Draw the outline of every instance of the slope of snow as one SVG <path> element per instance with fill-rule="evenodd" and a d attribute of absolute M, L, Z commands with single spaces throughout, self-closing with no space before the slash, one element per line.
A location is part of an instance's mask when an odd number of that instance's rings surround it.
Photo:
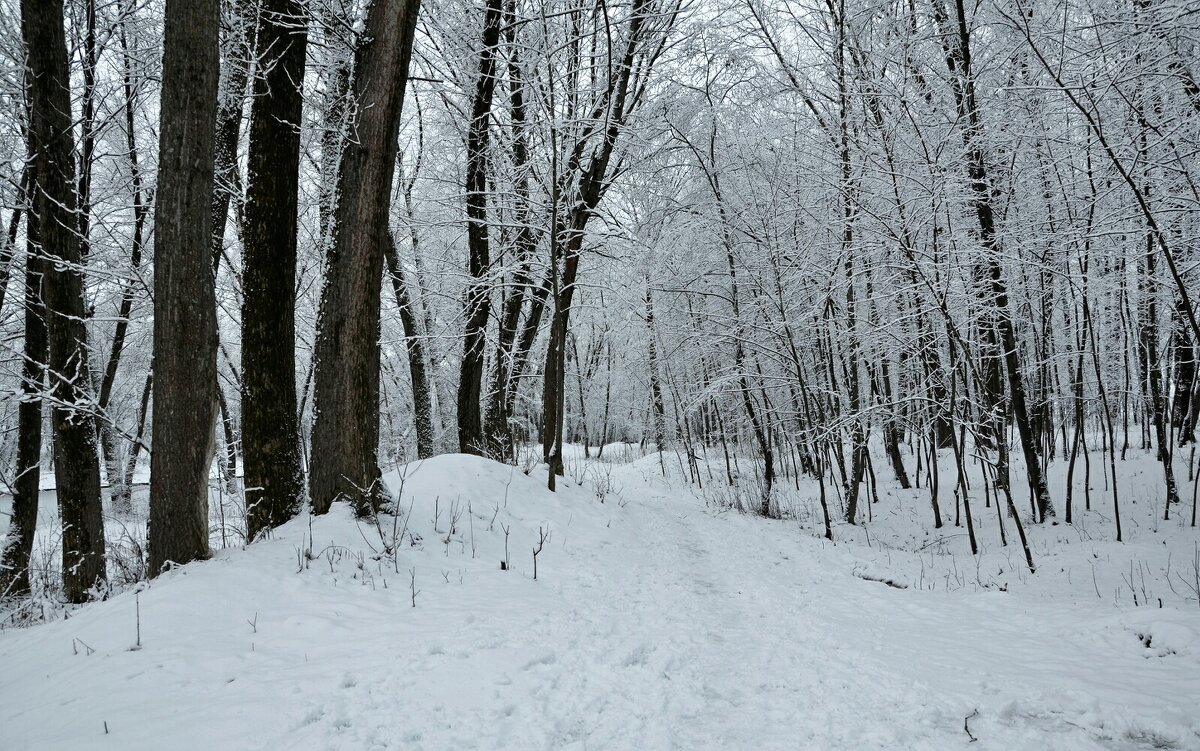
<path fill-rule="evenodd" d="M 443 456 L 388 474 L 401 513 L 372 526 L 338 506 L 327 516 L 297 519 L 264 541 L 167 574 L 144 587 L 71 612 L 69 619 L 0 634 L 0 749 L 670 749 L 722 748 L 787 749 L 1067 749 L 1200 748 L 1200 611 L 1183 596 L 1160 608 L 1136 607 L 1108 589 L 1121 578 L 1126 550 L 1145 557 L 1155 546 L 1190 556 L 1194 532 L 1117 547 L 1102 539 L 1051 554 L 1061 527 L 1030 530 L 1043 558 L 1037 575 L 1021 574 L 1020 555 L 992 544 L 977 567 L 965 550 L 941 556 L 903 544 L 903 525 L 877 525 L 891 541 L 857 541 L 860 531 L 839 525 L 834 546 L 797 521 L 773 521 L 715 509 L 675 477 L 664 478 L 656 455 L 624 464 L 590 463 L 554 495 L 545 490 L 545 476 L 466 456 Z M 1092 556 L 1098 573 L 1093 594 L 1091 572 L 1063 575 Z M 534 582 L 532 548 L 548 532 Z M 506 529 L 510 570 L 504 571 Z"/>

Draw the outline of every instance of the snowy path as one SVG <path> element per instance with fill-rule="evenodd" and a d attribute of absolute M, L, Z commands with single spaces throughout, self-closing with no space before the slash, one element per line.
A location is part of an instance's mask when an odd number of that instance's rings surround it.
<path fill-rule="evenodd" d="M 129 595 L 84 610 L 68 621 L 0 635 L 0 748 L 523 749 L 1069 749 L 1200 748 L 1194 709 L 1200 696 L 1200 619 L 1173 611 L 1119 611 L 1106 604 L 1059 603 L 996 592 L 900 590 L 854 577 L 855 548 L 818 542 L 788 523 L 706 511 L 697 499 L 636 478 L 624 477 L 629 506 L 599 505 L 582 489 L 550 497 L 526 477 L 513 482 L 527 496 L 511 505 L 514 572 L 496 571 L 503 537 L 483 531 L 491 514 L 476 511 L 480 553 L 473 559 L 465 537 L 443 547 L 428 520 L 423 545 L 408 558 L 418 575 L 418 607 L 411 608 L 407 571 L 392 575 L 379 565 L 365 587 L 351 556 L 297 574 L 294 549 L 303 529 L 157 581 L 141 598 L 145 649 L 129 652 Z M 408 488 L 436 487 L 443 497 L 507 482 L 488 466 L 467 473 L 450 466 L 446 475 L 429 472 Z M 348 517 L 323 519 L 314 535 L 347 545 L 363 539 Z M 530 539 L 544 518 L 554 529 L 534 583 L 526 564 Z M 1156 652 L 1139 641 L 1140 630 L 1176 648 Z M 73 655 L 72 638 L 84 639 L 97 654 Z M 412 516 L 431 520 L 428 502 Z"/>
<path fill-rule="evenodd" d="M 1088 643 L 1074 621 L 1077 610 L 1014 604 L 1004 592 L 957 597 L 897 590 L 830 571 L 810 540 L 798 546 L 796 532 L 781 524 L 730 514 L 712 515 L 689 500 L 656 493 L 642 499 L 643 523 L 626 526 L 606 541 L 571 540 L 571 576 L 553 576 L 561 610 L 518 614 L 497 624 L 475 623 L 463 632 L 446 635 L 431 655 L 381 682 L 363 681 L 349 703 L 365 702 L 372 708 L 361 715 L 379 718 L 341 748 L 386 738 L 398 696 L 407 714 L 445 717 L 442 730 L 410 736 L 412 748 L 679 749 L 709 748 L 942 749 L 968 745 L 964 722 L 969 714 L 978 749 L 1053 748 L 1140 748 L 1174 744 L 1171 732 L 1154 733 L 1189 721 L 1188 695 L 1198 684 L 1194 658 L 1176 666 L 1147 658 L 1130 634 L 1128 655 L 1113 655 L 1109 642 Z M 314 728 L 287 737 L 303 746 L 327 735 Z M 467 704 L 459 717 L 445 707 Z"/>
<path fill-rule="evenodd" d="M 407 664 L 382 666 L 372 677 L 360 676 L 339 703 L 359 707 L 354 727 L 346 727 L 345 749 L 380 741 L 395 726 L 398 696 L 403 715 L 442 717 L 450 736 L 408 736 L 413 747 L 504 748 L 794 748 L 799 747 L 896 748 L 911 723 L 891 720 L 897 695 L 911 685 L 877 674 L 865 682 L 855 645 L 813 635 L 808 611 L 818 606 L 776 552 L 744 549 L 755 541 L 731 535 L 728 526 L 700 511 L 675 509 L 658 514 L 658 522 L 633 538 L 574 551 L 572 569 L 579 573 L 557 588 L 563 609 L 544 613 L 520 613 L 499 623 L 472 623 L 469 629 L 445 635 L 420 658 Z M 300 728 L 283 740 L 306 747 L 331 734 L 318 723 Z M 321 712 L 333 727 L 341 722 L 339 712 Z M 873 722 L 859 722 L 865 707 L 873 707 Z M 454 716 L 445 707 L 458 705 L 462 715 Z"/>

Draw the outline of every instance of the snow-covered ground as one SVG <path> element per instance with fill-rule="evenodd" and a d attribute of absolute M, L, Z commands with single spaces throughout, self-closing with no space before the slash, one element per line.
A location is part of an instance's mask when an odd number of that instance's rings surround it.
<path fill-rule="evenodd" d="M 710 502 L 722 494 L 710 484 L 702 491 L 682 481 L 678 459 L 653 455 L 624 462 L 575 457 L 557 495 L 546 490 L 544 468 L 530 472 L 466 456 L 442 456 L 387 475 L 402 512 L 373 526 L 337 506 L 329 516 L 297 519 L 263 542 L 219 551 L 212 561 L 191 565 L 48 623 L 0 632 L 0 749 L 736 749 L 1200 749 L 1200 600 L 1187 583 L 1200 576 L 1196 531 L 1183 519 L 1156 522 L 1154 463 L 1139 456 L 1122 466 L 1126 543 L 1113 543 L 1103 479 L 1093 466 L 1093 505 L 1075 525 L 1028 526 L 1038 573 L 1027 571 L 1009 521 L 1009 546 L 1000 547 L 995 510 L 972 498 L 982 554 L 972 558 L 946 484 L 942 501 L 951 525 L 932 531 L 924 491 L 903 491 L 887 483 L 879 461 L 881 499 L 864 527 L 836 526 L 834 545 L 819 538 L 811 487 L 785 493 L 792 517 L 781 521 L 740 514 Z M 547 536 L 533 579 L 533 547 Z"/>

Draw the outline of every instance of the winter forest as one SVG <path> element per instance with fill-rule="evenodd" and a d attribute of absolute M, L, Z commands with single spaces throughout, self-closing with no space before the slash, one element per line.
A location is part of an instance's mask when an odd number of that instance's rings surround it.
<path fill-rule="evenodd" d="M 951 749 L 1200 749 L 1200 455 L 1200 4 L 1175 0 L 0 0 L 0 749 Z"/>

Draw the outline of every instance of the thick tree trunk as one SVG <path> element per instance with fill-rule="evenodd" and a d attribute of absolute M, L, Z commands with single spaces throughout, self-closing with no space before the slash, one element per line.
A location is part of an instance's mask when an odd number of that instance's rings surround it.
<path fill-rule="evenodd" d="M 165 14 L 158 183 L 154 225 L 155 242 L 154 357 L 155 382 L 152 415 L 151 479 L 148 542 L 150 576 L 156 576 L 169 566 L 209 557 L 208 484 L 217 414 L 217 336 L 211 248 L 214 175 L 214 129 L 217 111 L 219 9 L 217 0 L 168 0 Z"/>
<path fill-rule="evenodd" d="M 465 323 L 464 345 L 457 399 L 459 451 L 483 456 L 486 452 L 481 413 L 481 393 L 485 364 L 485 334 L 490 310 L 490 285 L 487 277 L 491 267 L 487 215 L 487 154 L 490 132 L 490 118 L 496 78 L 496 51 L 499 43 L 502 0 L 487 0 L 476 84 L 467 139 L 466 198 L 470 282 L 464 294 Z"/>
<path fill-rule="evenodd" d="M 64 593 L 69 602 L 86 602 L 93 587 L 106 580 L 105 549 L 100 490 L 100 476 L 94 417 L 89 406 L 91 395 L 80 238 L 77 233 L 77 201 L 68 66 L 61 0 L 22 0 L 22 28 L 27 54 L 29 96 L 31 101 L 30 150 L 35 160 L 34 207 L 42 249 L 47 259 L 44 284 L 48 338 L 56 485 L 63 530 L 62 544 Z"/>
<path fill-rule="evenodd" d="M 322 294 L 315 351 L 315 390 L 309 491 L 314 513 L 326 513 L 335 499 L 350 500 L 358 513 L 367 513 L 379 507 L 381 490 L 377 458 L 379 430 L 380 300 L 389 205 L 403 98 L 420 0 L 377 0 L 368 10 L 363 44 L 356 53 L 353 87 L 358 107 L 354 137 L 348 139 L 339 168 L 339 196 L 334 219 L 334 240 L 326 282 Z"/>
<path fill-rule="evenodd" d="M 304 78 L 308 17 L 302 0 L 264 0 L 260 6 L 257 38 L 264 52 L 263 69 L 255 79 L 250 130 L 244 241 L 242 332 L 242 430 L 248 540 L 291 519 L 300 509 L 304 493 L 297 405 L 295 366 L 295 299 L 300 142 L 303 98 L 300 86 Z"/>

